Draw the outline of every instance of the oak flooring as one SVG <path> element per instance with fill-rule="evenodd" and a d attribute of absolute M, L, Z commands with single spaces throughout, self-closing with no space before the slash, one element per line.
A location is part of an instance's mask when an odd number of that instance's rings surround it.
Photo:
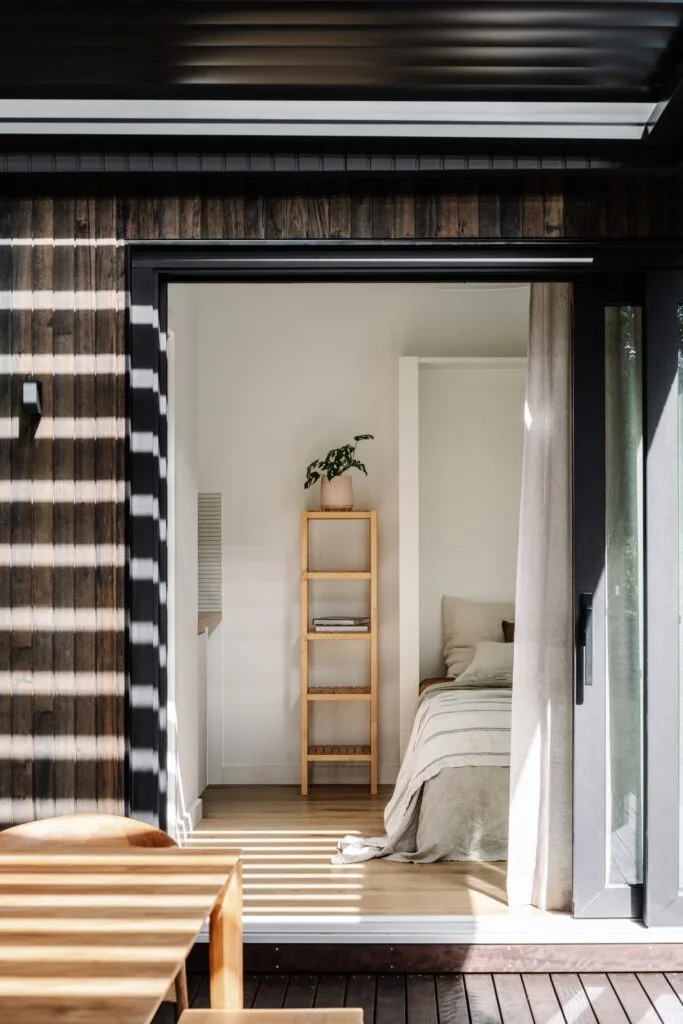
<path fill-rule="evenodd" d="M 245 976 L 245 1006 L 257 1009 L 359 1006 L 364 1010 L 364 1024 L 543 1024 L 670 1024 L 676 1024 L 683 1019 L 680 976 L 661 974 L 577 974 L 436 975 L 432 974 L 298 975 L 252 975 Z M 189 978 L 190 1005 L 200 1008 L 209 1006 L 208 976 L 190 973 Z M 172 1024 L 175 1008 L 166 1003 L 156 1016 L 154 1024 Z"/>
<path fill-rule="evenodd" d="M 506 913 L 506 863 L 463 863 L 405 864 L 382 860 L 353 865 L 333 866 L 330 861 L 339 839 L 346 834 L 379 835 L 383 834 L 383 810 L 392 792 L 391 787 L 381 787 L 378 796 L 370 796 L 366 787 L 312 786 L 310 796 L 302 798 L 296 786 L 211 786 L 203 794 L 204 817 L 189 839 L 189 844 L 242 850 L 244 877 L 244 911 L 247 916 L 315 914 L 349 917 L 357 915 L 485 915 Z"/>

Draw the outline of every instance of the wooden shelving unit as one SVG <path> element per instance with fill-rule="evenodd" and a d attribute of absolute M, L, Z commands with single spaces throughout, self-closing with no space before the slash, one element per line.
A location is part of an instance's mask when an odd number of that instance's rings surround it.
<path fill-rule="evenodd" d="M 309 767 L 311 763 L 330 762 L 355 762 L 368 763 L 370 767 L 370 791 L 376 795 L 378 781 L 377 718 L 377 539 L 376 514 L 375 510 L 343 512 L 305 511 L 301 515 L 301 765 L 301 795 L 307 795 L 309 786 Z M 369 582 L 369 630 L 365 632 L 311 632 L 309 608 L 309 583 L 317 580 L 364 580 Z M 370 569 L 362 571 L 313 571 L 309 569 L 309 527 L 311 520 L 365 520 L 369 524 Z M 311 687 L 309 676 L 309 643 L 318 641 L 365 641 L 369 646 L 369 680 L 366 686 Z M 370 744 L 355 744 L 315 745 L 310 743 L 309 730 L 309 707 L 311 702 L 362 701 L 369 705 Z"/>

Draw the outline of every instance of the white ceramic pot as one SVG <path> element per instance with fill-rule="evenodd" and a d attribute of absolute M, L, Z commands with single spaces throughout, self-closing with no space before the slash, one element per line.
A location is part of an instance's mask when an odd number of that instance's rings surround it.
<path fill-rule="evenodd" d="M 353 509 L 353 496 L 352 479 L 350 475 L 345 474 L 329 480 L 325 475 L 321 480 L 321 510 L 338 510 L 349 511 Z"/>

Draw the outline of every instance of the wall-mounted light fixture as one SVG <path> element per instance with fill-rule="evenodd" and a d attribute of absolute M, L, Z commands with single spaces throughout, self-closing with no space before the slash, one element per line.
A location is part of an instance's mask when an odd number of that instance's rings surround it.
<path fill-rule="evenodd" d="M 42 382 L 35 380 L 27 380 L 22 382 L 22 408 L 25 413 L 33 418 L 39 418 L 42 414 Z"/>

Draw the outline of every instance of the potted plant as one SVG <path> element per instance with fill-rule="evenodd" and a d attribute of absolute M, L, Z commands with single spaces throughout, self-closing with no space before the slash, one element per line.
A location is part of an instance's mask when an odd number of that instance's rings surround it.
<path fill-rule="evenodd" d="M 323 460 L 314 460 L 307 468 L 304 488 L 308 489 L 321 479 L 321 510 L 353 510 L 353 499 L 352 480 L 347 471 L 351 469 L 357 469 L 367 475 L 366 466 L 355 457 L 358 442 L 368 439 L 374 439 L 372 434 L 355 435 L 352 443 L 330 450 Z"/>

